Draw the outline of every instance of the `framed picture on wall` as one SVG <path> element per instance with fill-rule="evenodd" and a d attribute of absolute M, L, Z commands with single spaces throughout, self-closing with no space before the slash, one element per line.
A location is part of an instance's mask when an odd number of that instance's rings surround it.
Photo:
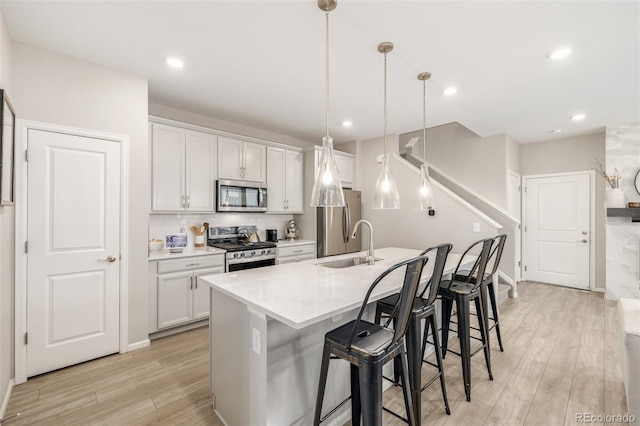
<path fill-rule="evenodd" d="M 0 205 L 12 205 L 14 201 L 14 148 L 15 126 L 15 113 L 11 104 L 8 98 L 5 90 L 0 89 L 1 110 L 0 111 Z"/>

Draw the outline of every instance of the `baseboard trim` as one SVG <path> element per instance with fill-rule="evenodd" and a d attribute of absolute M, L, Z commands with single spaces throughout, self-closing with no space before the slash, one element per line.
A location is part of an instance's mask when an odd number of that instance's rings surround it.
<path fill-rule="evenodd" d="M 127 348 L 128 352 L 137 350 L 150 346 L 150 341 L 149 339 L 145 339 L 145 340 L 129 344 Z"/>
<path fill-rule="evenodd" d="M 7 409 L 14 385 L 14 379 L 11 379 L 8 384 L 7 387 L 2 403 L 0 407 L 0 420 L 4 419 L 5 414 Z"/>

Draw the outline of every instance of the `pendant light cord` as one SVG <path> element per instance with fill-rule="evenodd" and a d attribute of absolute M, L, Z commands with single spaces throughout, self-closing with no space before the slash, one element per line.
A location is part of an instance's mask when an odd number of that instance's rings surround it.
<path fill-rule="evenodd" d="M 326 15 L 326 112 L 325 110 L 326 116 L 326 136 L 329 137 L 329 13 L 327 10 Z"/>
<path fill-rule="evenodd" d="M 427 165 L 426 164 L 426 80 L 423 80 L 423 164 Z"/>
<path fill-rule="evenodd" d="M 384 112 L 384 155 L 387 156 L 387 54 L 385 51 L 384 56 Z"/>

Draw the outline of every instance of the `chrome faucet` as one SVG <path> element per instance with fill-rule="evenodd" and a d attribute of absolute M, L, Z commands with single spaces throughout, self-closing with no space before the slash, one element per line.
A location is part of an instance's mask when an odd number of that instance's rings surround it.
<path fill-rule="evenodd" d="M 373 229 L 372 225 L 369 221 L 365 220 L 360 220 L 355 223 L 351 236 L 352 240 L 356 238 L 356 233 L 358 226 L 362 223 L 367 225 L 369 230 L 369 247 L 367 255 L 364 259 L 371 265 L 375 264 L 374 252 L 373 243 Z"/>

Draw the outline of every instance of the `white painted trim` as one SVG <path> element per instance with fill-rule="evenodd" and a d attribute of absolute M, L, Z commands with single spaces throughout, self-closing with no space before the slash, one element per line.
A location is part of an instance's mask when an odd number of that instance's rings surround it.
<path fill-rule="evenodd" d="M 145 348 L 150 346 L 150 339 L 146 339 L 141 341 L 129 344 L 126 351 L 125 352 L 133 351 Z"/>
<path fill-rule="evenodd" d="M 595 170 L 581 171 L 557 173 L 546 174 L 528 175 L 522 176 L 522 183 L 523 193 L 529 179 L 570 176 L 588 175 L 589 181 L 590 226 L 590 243 L 589 266 L 589 291 L 606 291 L 595 287 L 595 262 L 596 243 L 597 239 L 595 233 Z M 527 235 L 524 231 L 524 226 L 527 222 L 527 196 L 522 196 L 522 221 L 523 225 L 521 230 L 522 236 L 521 240 L 522 248 L 522 279 L 526 281 L 527 277 L 523 267 L 527 263 L 526 242 Z"/>
<path fill-rule="evenodd" d="M 518 297 L 517 288 L 517 281 L 515 281 L 508 276 L 504 273 L 502 271 L 498 270 L 497 274 L 503 281 L 511 287 L 509 291 L 509 297 L 514 299 Z"/>
<path fill-rule="evenodd" d="M 28 209 L 27 184 L 27 170 L 25 158 L 25 152 L 28 140 L 28 129 L 38 130 L 107 140 L 120 143 L 121 153 L 121 162 L 120 251 L 121 258 L 120 271 L 120 326 L 119 349 L 121 353 L 127 351 L 128 345 L 128 284 L 129 210 L 128 192 L 129 182 L 129 141 L 128 136 L 38 122 L 17 119 L 15 147 L 17 160 L 14 166 L 15 177 L 15 273 L 15 384 L 20 384 L 27 381 L 27 348 L 23 338 L 27 330 L 27 297 L 26 293 L 27 279 L 27 263 L 28 257 L 24 250 L 27 233 L 27 213 Z"/>
<path fill-rule="evenodd" d="M 296 151 L 303 151 L 303 148 L 293 145 L 289 145 L 245 135 L 234 133 L 197 125 L 192 124 L 170 119 L 149 115 L 148 118 L 149 122 L 167 125 L 214 135 L 238 139 L 246 141 L 259 143 L 265 145 L 283 148 Z"/>
<path fill-rule="evenodd" d="M 8 384 L 3 399 L 2 404 L 0 407 L 0 420 L 3 420 L 8 406 L 14 385 L 14 381 L 15 380 L 11 379 Z"/>

